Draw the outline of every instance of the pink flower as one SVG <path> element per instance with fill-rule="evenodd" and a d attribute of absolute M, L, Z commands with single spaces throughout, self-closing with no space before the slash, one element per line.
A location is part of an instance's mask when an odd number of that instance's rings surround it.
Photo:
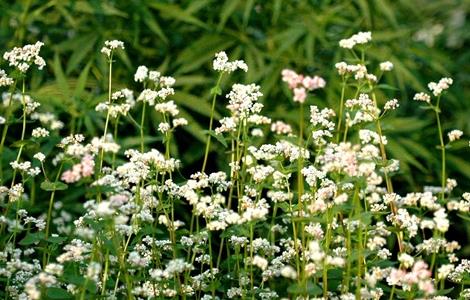
<path fill-rule="evenodd" d="M 87 177 L 93 175 L 94 173 L 94 169 L 95 163 L 93 157 L 90 155 L 86 155 L 82 158 L 81 165 L 82 177 Z"/>
<path fill-rule="evenodd" d="M 388 284 L 391 285 L 397 285 L 401 283 L 401 281 L 406 274 L 406 272 L 402 270 L 397 269 L 393 269 L 387 279 Z"/>
<path fill-rule="evenodd" d="M 81 164 L 75 164 L 70 171 L 69 169 L 62 174 L 61 179 L 67 183 L 73 183 L 79 181 L 81 178 Z"/>
<path fill-rule="evenodd" d="M 431 280 L 427 280 L 425 281 L 421 281 L 418 285 L 419 289 L 425 293 L 426 295 L 433 294 L 435 291 L 434 285 L 432 281 Z"/>
<path fill-rule="evenodd" d="M 413 272 L 416 276 L 418 278 L 422 280 L 422 279 L 426 279 L 431 277 L 431 271 L 428 270 L 428 265 L 423 261 L 417 261 L 414 265 L 412 269 L 412 274 Z"/>
<path fill-rule="evenodd" d="M 307 95 L 305 88 L 301 87 L 302 88 L 294 88 L 294 96 L 293 100 L 296 102 L 304 103 L 305 99 L 306 99 Z"/>
<path fill-rule="evenodd" d="M 292 89 L 296 88 L 299 84 L 301 84 L 303 79 L 303 75 L 300 75 L 295 72 L 292 70 L 288 69 L 284 69 L 281 74 L 282 74 L 282 80 L 287 83 L 288 83 L 289 88 Z"/>
<path fill-rule="evenodd" d="M 94 174 L 94 169 L 95 163 L 93 157 L 93 156 L 86 154 L 82 159 L 80 163 L 74 165 L 71 170 L 67 170 L 62 174 L 61 179 L 67 183 L 73 183 L 78 181 L 83 177 L 88 177 Z"/>
<path fill-rule="evenodd" d="M 318 76 L 314 76 L 313 78 L 309 76 L 307 76 L 303 79 L 302 83 L 305 88 L 309 90 L 313 90 L 321 88 L 324 88 L 326 84 L 326 81 L 322 78 Z"/>

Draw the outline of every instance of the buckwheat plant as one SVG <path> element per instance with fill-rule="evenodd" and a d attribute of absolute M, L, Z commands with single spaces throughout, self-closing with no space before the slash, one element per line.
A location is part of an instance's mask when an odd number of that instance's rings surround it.
<path fill-rule="evenodd" d="M 217 78 L 211 93 L 211 109 L 200 172 L 186 174 L 172 148 L 177 147 L 173 134 L 188 123 L 173 100 L 175 79 L 145 66 L 139 66 L 134 75 L 135 82 L 142 85 L 142 91 L 113 90 L 112 71 L 116 51 L 126 51 L 121 41 L 107 41 L 101 51 L 108 62 L 108 91 L 106 100 L 95 107 L 105 120 L 102 134 L 97 136 L 71 131 L 52 111 L 44 111 L 27 91 L 29 69 L 35 65 L 40 71 L 46 64 L 40 54 L 41 42 L 6 52 L 7 70 L 0 70 L 0 88 L 4 91 L 0 107 L 2 132 L 0 150 L 2 161 L 0 177 L 0 295 L 5 299 L 269 299 L 470 299 L 470 261 L 459 258 L 460 243 L 445 239 L 451 225 L 448 215 L 456 213 L 468 220 L 470 193 L 455 195 L 456 180 L 446 177 L 446 153 L 450 145 L 464 135 L 457 128 L 444 135 L 441 124 L 441 98 L 453 82 L 449 77 L 428 85 L 432 96 L 422 91 L 413 97 L 435 112 L 441 162 L 441 186 L 400 195 L 394 191 L 393 177 L 399 170 L 399 161 L 388 156 L 383 120 L 401 105 L 397 99 L 382 99 L 379 83 L 383 73 L 394 71 L 392 62 L 370 62 L 366 56 L 372 40 L 371 32 L 361 32 L 338 43 L 346 52 L 345 59 L 335 65 L 341 80 L 341 92 L 337 110 L 309 104 L 310 94 L 320 92 L 327 84 L 321 77 L 301 74 L 289 69 L 282 70 L 282 80 L 292 92 L 292 101 L 298 103 L 299 128 L 263 115 L 262 90 L 256 83 L 227 85 L 229 74 L 239 69 L 248 72 L 248 66 L 241 60 L 230 61 L 225 51 L 215 54 L 213 65 Z M 227 164 L 222 170 L 206 171 L 215 167 L 208 159 L 215 141 L 228 150 L 218 165 Z M 127 147 L 119 133 L 130 128 L 137 128 L 138 149 Z M 216 123 L 214 116 L 217 101 L 226 105 L 227 114 Z M 158 139 L 147 139 L 148 132 L 158 132 Z M 304 120 L 305 108 L 310 118 Z"/>

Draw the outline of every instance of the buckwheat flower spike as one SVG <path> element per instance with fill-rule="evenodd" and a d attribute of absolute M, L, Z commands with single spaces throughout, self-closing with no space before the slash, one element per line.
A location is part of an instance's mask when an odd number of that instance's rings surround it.
<path fill-rule="evenodd" d="M 4 70 L 0 69 L 0 87 L 9 86 L 13 84 L 13 79 L 7 76 L 6 72 Z"/>
<path fill-rule="evenodd" d="M 39 55 L 40 50 L 44 43 L 38 41 L 34 44 L 25 45 L 22 48 L 18 47 L 13 48 L 12 50 L 4 54 L 3 58 L 8 61 L 10 66 L 13 66 L 23 73 L 26 73 L 32 64 L 37 65 L 38 69 L 42 70 L 46 63 L 44 59 Z"/>
<path fill-rule="evenodd" d="M 217 71 L 223 72 L 230 73 L 238 69 L 240 69 L 246 72 L 248 71 L 248 67 L 245 62 L 241 60 L 237 60 L 230 62 L 228 60 L 227 54 L 222 51 L 215 54 L 215 58 L 213 62 L 213 69 Z"/>
<path fill-rule="evenodd" d="M 449 141 L 452 142 L 460 139 L 463 134 L 464 133 L 460 130 L 453 130 L 448 133 L 448 135 Z"/>

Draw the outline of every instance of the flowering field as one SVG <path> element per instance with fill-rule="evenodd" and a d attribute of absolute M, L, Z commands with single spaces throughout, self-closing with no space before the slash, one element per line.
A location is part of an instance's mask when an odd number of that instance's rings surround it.
<path fill-rule="evenodd" d="M 318 14 L 308 15 L 308 1 L 255 5 L 255 1 L 226 0 L 220 9 L 220 23 L 201 22 L 196 15 L 211 1 L 195 0 L 181 6 L 150 1 L 141 3 L 77 1 L 65 2 L 0 4 L 0 51 L 0 299 L 436 299 L 470 299 L 470 162 L 469 124 L 464 71 L 458 70 L 464 56 L 459 50 L 459 5 L 449 24 L 419 29 L 412 35 L 416 43 L 426 43 L 427 51 L 397 43 L 393 37 L 406 34 L 394 26 L 404 9 L 396 3 L 394 16 L 385 0 L 376 6 L 358 1 L 361 13 L 370 9 L 384 16 L 393 31 L 339 30 L 342 26 L 356 28 L 348 21 L 356 9 L 354 4 L 318 5 Z M 181 40 L 194 42 L 173 59 L 171 48 L 155 66 L 148 58 L 161 56 L 140 33 L 140 22 L 165 44 L 182 48 Z M 455 29 L 446 42 L 453 55 L 432 48 L 446 28 Z M 103 16 L 99 25 L 83 25 L 94 18 L 77 19 L 75 13 L 91 14 L 98 5 Z M 322 30 L 303 32 L 291 13 L 308 23 L 311 19 Z M 283 29 L 261 46 L 266 23 Z M 381 27 L 380 18 L 363 16 L 363 28 Z M 440 5 L 421 5 L 423 16 L 439 13 Z M 159 11 L 172 21 L 160 26 L 150 9 Z M 132 29 L 121 29 L 121 21 L 133 13 Z M 56 9 L 69 23 L 58 27 Z M 66 32 L 70 40 L 56 44 L 52 41 Z M 74 35 L 88 26 L 97 33 Z M 36 38 L 41 29 L 49 32 L 44 39 Z M 209 31 L 199 37 L 196 28 Z M 269 22 L 262 24 L 269 9 Z M 105 34 L 100 26 L 110 26 Z M 451 76 L 445 67 L 457 72 Z M 66 60 L 63 52 L 72 51 Z M 127 13 L 117 8 L 127 6 Z M 105 25 L 110 15 L 114 21 Z"/>

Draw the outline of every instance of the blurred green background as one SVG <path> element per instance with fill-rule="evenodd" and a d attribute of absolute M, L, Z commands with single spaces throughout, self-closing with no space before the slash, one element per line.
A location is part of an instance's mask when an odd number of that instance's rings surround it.
<path fill-rule="evenodd" d="M 470 2 L 453 0 L 429 1 L 388 0 L 328 1 L 302 0 L 189 0 L 185 1 L 103 0 L 35 0 L 10 1 L 0 0 L 0 49 L 2 53 L 13 47 L 41 40 L 46 43 L 42 53 L 49 63 L 45 72 L 35 72 L 30 85 L 33 96 L 42 102 L 42 110 L 56 111 L 69 126 L 64 131 L 86 132 L 88 136 L 101 134 L 104 121 L 102 115 L 94 111 L 94 106 L 105 98 L 107 65 L 100 49 L 106 39 L 118 39 L 125 42 L 126 50 L 121 52 L 114 66 L 113 80 L 115 89 L 127 87 L 138 91 L 142 88 L 133 82 L 133 73 L 140 64 L 175 77 L 177 81 L 175 100 L 190 123 L 176 138 L 181 147 L 173 147 L 174 155 L 178 155 L 188 169 L 198 169 L 203 151 L 203 129 L 207 128 L 209 110 L 209 91 L 217 76 L 210 70 L 214 53 L 225 49 L 231 59 L 244 59 L 251 69 L 245 74 L 236 74 L 224 80 L 223 87 L 227 92 L 233 82 L 255 82 L 261 85 L 264 96 L 262 100 L 270 117 L 296 124 L 298 113 L 290 98 L 290 93 L 280 81 L 281 69 L 288 67 L 307 74 L 318 74 L 327 80 L 327 88 L 308 99 L 308 104 L 338 108 L 340 87 L 334 64 L 349 54 L 338 47 L 338 41 L 360 31 L 373 31 L 373 41 L 369 55 L 372 67 L 385 60 L 393 61 L 395 68 L 383 78 L 384 82 L 399 89 L 384 91 L 380 98 L 382 103 L 388 98 L 400 99 L 400 109 L 386 120 L 384 128 L 389 141 L 388 149 L 390 156 L 400 160 L 402 172 L 396 180 L 399 191 L 420 191 L 424 185 L 438 185 L 439 163 L 438 141 L 432 113 L 422 109 L 411 99 L 416 91 L 425 91 L 427 83 L 448 76 L 454 78 L 454 84 L 442 103 L 445 130 L 462 129 L 466 137 L 448 151 L 449 176 L 459 180 L 460 187 L 470 189 L 470 158 L 468 146 L 470 131 L 470 102 L 467 98 L 470 80 L 468 47 L 470 28 L 467 21 Z M 155 136 L 158 119 L 156 112 L 147 123 L 149 141 Z M 132 130 L 122 134 L 125 147 L 136 145 L 137 139 Z M 223 147 L 214 144 L 213 161 L 224 161 Z M 224 99 L 218 99 L 217 118 L 224 114 Z"/>

